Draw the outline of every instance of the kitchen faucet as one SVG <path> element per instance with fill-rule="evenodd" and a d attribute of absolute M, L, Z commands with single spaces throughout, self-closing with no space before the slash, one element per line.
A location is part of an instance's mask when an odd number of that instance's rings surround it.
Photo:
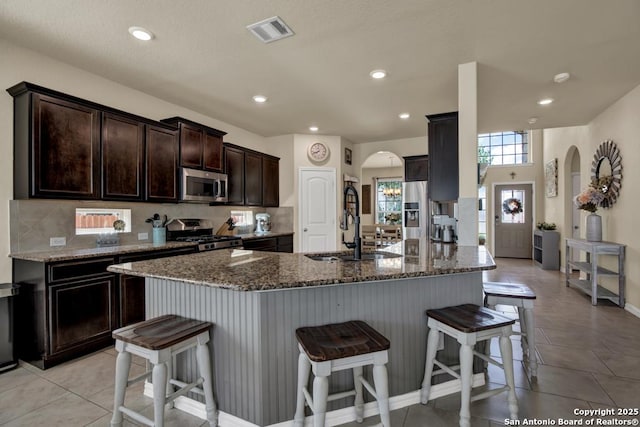
<path fill-rule="evenodd" d="M 343 199 L 343 220 L 340 228 L 343 230 L 348 230 L 348 219 L 349 215 L 353 216 L 355 229 L 354 232 L 354 238 L 353 242 L 346 242 L 344 239 L 344 231 L 342 234 L 342 243 L 349 249 L 354 249 L 354 260 L 361 260 L 361 240 L 359 230 L 360 226 L 359 205 L 359 198 L 357 190 L 350 184 L 345 187 Z M 349 193 L 353 193 L 355 200 L 355 208 L 354 215 L 351 215 L 347 207 L 347 198 Z"/>

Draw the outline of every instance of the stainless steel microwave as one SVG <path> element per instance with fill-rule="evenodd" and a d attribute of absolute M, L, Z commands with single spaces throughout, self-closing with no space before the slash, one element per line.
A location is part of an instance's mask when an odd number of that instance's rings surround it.
<path fill-rule="evenodd" d="M 181 168 L 181 196 L 180 200 L 185 202 L 208 203 L 215 202 L 222 203 L 228 201 L 227 189 L 228 179 L 226 174 L 198 170 L 187 168 Z"/>

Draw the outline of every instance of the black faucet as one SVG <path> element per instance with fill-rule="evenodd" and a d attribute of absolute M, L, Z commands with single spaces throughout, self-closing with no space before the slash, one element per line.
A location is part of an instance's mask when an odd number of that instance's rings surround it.
<path fill-rule="evenodd" d="M 360 229 L 359 202 L 359 198 L 357 190 L 350 184 L 345 187 L 343 201 L 343 221 L 340 227 L 343 230 L 348 230 L 348 217 L 350 214 L 347 205 L 347 197 L 349 193 L 353 193 L 355 200 L 355 211 L 353 216 L 355 228 L 354 233 L 354 238 L 353 242 L 348 242 L 344 241 L 344 233 L 342 233 L 342 243 L 349 249 L 354 249 L 354 260 L 361 260 L 361 241 L 359 229 Z"/>

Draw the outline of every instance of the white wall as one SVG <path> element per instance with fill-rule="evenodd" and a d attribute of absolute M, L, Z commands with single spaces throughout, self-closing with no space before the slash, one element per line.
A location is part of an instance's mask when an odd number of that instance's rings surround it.
<path fill-rule="evenodd" d="M 623 175 L 621 192 L 617 203 L 609 209 L 600 208 L 597 213 L 603 217 L 603 240 L 626 244 L 626 288 L 627 302 L 636 308 L 640 309 L 640 230 L 634 220 L 640 210 L 640 200 L 637 196 L 637 187 L 640 183 L 640 169 L 635 166 L 640 156 L 640 145 L 637 140 L 640 133 L 640 122 L 637 115 L 640 110 L 640 86 L 638 86 L 604 111 L 586 126 L 544 130 L 545 159 L 559 158 L 559 197 L 545 199 L 545 210 L 548 220 L 565 225 L 561 230 L 563 239 L 572 234 L 567 226 L 570 222 L 572 205 L 570 193 L 571 157 L 573 150 L 577 149 L 580 155 L 580 166 L 582 187 L 586 187 L 590 180 L 591 163 L 596 149 L 604 140 L 611 139 L 616 143 L 622 155 Z M 607 282 L 605 286 L 617 292 L 615 283 Z M 609 259 L 605 264 L 612 263 Z"/>

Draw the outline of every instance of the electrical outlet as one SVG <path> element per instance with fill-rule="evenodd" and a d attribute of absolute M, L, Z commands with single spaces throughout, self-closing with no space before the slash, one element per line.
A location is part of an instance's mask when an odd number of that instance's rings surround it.
<path fill-rule="evenodd" d="M 148 240 L 148 233 L 144 232 L 145 233 L 138 233 L 138 240 Z"/>
<path fill-rule="evenodd" d="M 66 246 L 66 237 L 51 237 L 50 240 L 50 245 L 51 247 L 58 246 Z"/>

